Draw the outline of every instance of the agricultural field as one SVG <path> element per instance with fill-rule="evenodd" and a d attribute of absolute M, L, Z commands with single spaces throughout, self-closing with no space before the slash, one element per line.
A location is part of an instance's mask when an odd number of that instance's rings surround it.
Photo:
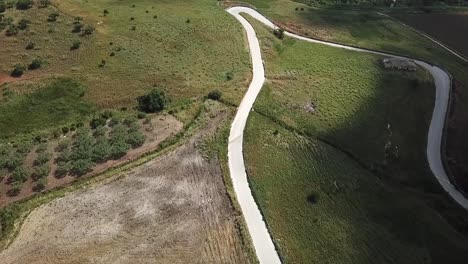
<path fill-rule="evenodd" d="M 221 104 L 212 101 L 206 103 L 206 109 L 197 123 L 199 127 L 187 141 L 165 154 L 126 172 L 85 189 L 78 190 L 44 205 L 33 211 L 23 224 L 16 238 L 9 247 L 0 254 L 3 263 L 156 263 L 251 263 L 238 227 L 242 216 L 234 209 L 228 196 L 216 150 L 220 139 L 225 139 L 224 133 L 234 112 L 234 108 L 228 108 Z"/>
<path fill-rule="evenodd" d="M 448 127 L 446 139 L 446 155 L 453 179 L 456 185 L 468 192 L 468 168 L 465 164 L 468 148 L 468 139 L 463 132 L 467 130 L 468 118 L 468 79 L 468 64 L 431 41 L 398 23 L 389 17 L 380 15 L 371 10 L 334 9 L 333 7 L 314 8 L 291 0 L 247 0 L 243 1 L 258 7 L 260 12 L 268 17 L 278 25 L 290 31 L 309 37 L 345 44 L 395 53 L 429 61 L 446 69 L 451 75 L 453 79 L 453 87 L 451 97 L 451 108 L 448 118 Z M 452 13 L 437 13 L 438 16 L 450 16 L 450 21 L 454 21 L 460 18 L 461 13 L 450 12 Z M 408 16 L 408 10 L 404 10 L 401 14 L 395 11 L 387 14 L 393 16 Z M 463 27 L 465 23 L 459 23 L 457 27 Z M 460 39 L 465 39 L 460 32 Z M 463 42 L 459 42 L 458 46 L 463 45 Z M 444 32 L 453 32 L 451 29 Z M 458 14 L 455 19 L 454 14 Z"/>
<path fill-rule="evenodd" d="M 309 261 L 320 263 L 345 263 L 350 260 L 357 263 L 427 263 L 428 259 L 434 262 L 463 263 L 466 258 L 467 233 L 466 212 L 456 206 L 444 192 L 429 170 L 425 152 L 428 128 L 434 101 L 434 89 L 431 76 L 421 68 L 414 72 L 404 72 L 384 69 L 381 65 L 381 57 L 288 39 L 279 40 L 266 28 L 246 16 L 254 26 L 261 44 L 267 80 L 254 106 L 255 112 L 248 121 L 245 139 L 245 155 L 248 174 L 254 193 L 281 253 L 287 263 L 303 263 Z"/>
<path fill-rule="evenodd" d="M 162 1 L 135 0 L 130 3 L 110 0 L 92 1 L 71 0 L 63 1 L 0 1 L 0 120 L 0 207 L 34 194 L 67 184 L 79 177 L 94 175 L 159 148 L 161 143 L 180 133 L 194 121 L 209 91 L 217 90 L 229 104 L 238 104 L 249 80 L 249 56 L 244 44 L 243 33 L 236 21 L 213 1 L 206 0 L 175 3 Z M 163 106 L 157 109 L 142 109 L 138 99 L 153 92 L 163 93 Z M 67 153 L 81 149 L 80 141 L 91 144 L 80 157 L 62 157 L 60 144 L 68 143 Z M 44 162 L 36 162 L 38 155 L 44 156 Z"/>
<path fill-rule="evenodd" d="M 468 12 L 452 12 L 450 13 L 446 12 L 424 13 L 406 13 L 400 12 L 393 15 L 397 19 L 402 22 L 428 34 L 441 41 L 445 44 L 459 52 L 468 58 L 468 40 L 462 32 L 468 32 Z M 439 22 L 443 21 L 443 23 Z"/>

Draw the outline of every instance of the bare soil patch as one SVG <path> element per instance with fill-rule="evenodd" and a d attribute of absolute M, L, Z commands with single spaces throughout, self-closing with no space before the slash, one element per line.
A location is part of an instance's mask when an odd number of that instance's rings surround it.
<path fill-rule="evenodd" d="M 129 172 L 125 177 L 70 194 L 34 210 L 26 220 L 14 242 L 0 254 L 3 263 L 203 263 L 247 263 L 246 255 L 243 249 L 236 224 L 236 216 L 226 193 L 221 170 L 217 159 L 206 160 L 195 146 L 202 139 L 201 135 L 210 137 L 216 130 L 217 124 L 228 115 L 222 112 L 213 116 L 209 126 L 184 145 L 167 154 Z"/>
<path fill-rule="evenodd" d="M 424 13 L 416 14 L 406 13 L 392 14 L 392 16 L 409 25 L 430 35 L 446 44 L 467 57 L 468 57 L 468 38 L 466 34 L 468 31 L 468 12 L 444 12 L 442 13 Z"/>

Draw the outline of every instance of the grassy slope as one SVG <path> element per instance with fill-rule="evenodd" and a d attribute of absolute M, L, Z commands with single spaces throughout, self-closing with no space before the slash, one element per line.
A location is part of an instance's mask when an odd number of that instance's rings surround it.
<path fill-rule="evenodd" d="M 70 80 L 63 80 L 57 80 L 42 89 L 37 90 L 26 96 L 15 95 L 7 99 L 0 104 L 0 125 L 1 137 L 13 136 L 17 133 L 28 133 L 36 129 L 46 129 L 50 127 L 57 126 L 88 115 L 93 112 L 92 106 L 88 103 L 83 101 L 82 97 L 85 93 L 85 88 Z"/>
<path fill-rule="evenodd" d="M 311 37 L 347 44 L 397 53 L 430 61 L 447 69 L 454 78 L 462 86 L 455 92 L 454 117 L 453 127 L 457 127 L 448 136 L 448 145 L 453 146 L 455 150 L 453 154 L 458 163 L 463 163 L 463 158 L 468 152 L 468 138 L 464 136 L 468 123 L 468 118 L 466 114 L 468 110 L 468 65 L 458 58 L 427 39 L 389 19 L 370 11 L 337 10 L 324 8 L 316 9 L 288 0 L 245 0 L 258 7 L 259 11 L 271 18 L 276 22 L 285 25 Z M 303 7 L 304 11 L 295 11 L 296 7 Z"/>
<path fill-rule="evenodd" d="M 250 120 L 246 134 L 246 159 L 254 191 L 285 257 L 291 264 L 313 259 L 316 263 L 347 263 L 348 258 L 354 263 L 422 263 L 431 258 L 436 264 L 445 258 L 452 258 L 451 263 L 461 262 L 465 256 L 462 251 L 465 240 L 447 221 L 457 224 L 453 219 L 466 217 L 444 194 L 431 174 L 425 156 L 426 135 L 432 109 L 434 89 L 429 75 L 420 69 L 417 73 L 397 73 L 383 70 L 378 63 L 378 57 L 288 39 L 279 41 L 257 22 L 253 22 L 261 42 L 268 80 L 255 105 L 255 110 L 265 117 L 255 116 Z M 278 124 L 309 136 L 310 140 L 298 139 L 293 133 L 281 128 Z M 314 114 L 306 113 L 303 106 L 312 101 L 317 108 Z M 313 193 L 320 197 L 317 205 L 310 205 L 306 198 Z M 387 153 L 384 147 L 389 141 L 393 146 Z M 391 158 L 386 153 L 394 155 L 398 152 L 398 158 Z M 277 128 L 280 132 L 277 137 L 273 133 Z M 330 142 L 335 148 L 323 142 Z M 438 251 L 438 245 L 445 248 Z"/>
<path fill-rule="evenodd" d="M 106 0 L 90 1 L 67 0 L 65 1 L 51 1 L 56 5 L 45 8 L 34 7 L 24 11 L 8 9 L 5 16 L 14 18 L 16 22 L 23 18 L 32 20 L 28 30 L 22 31 L 16 36 L 8 37 L 2 31 L 0 35 L 0 45 L 5 52 L 0 53 L 0 74 L 9 74 L 16 63 L 29 64 L 33 58 L 41 58 L 48 63 L 41 69 L 27 72 L 23 77 L 28 80 L 3 85 L 8 90 L 18 94 L 24 94 L 40 87 L 52 76 L 66 77 L 78 81 L 88 88 L 84 100 L 100 108 L 110 108 L 133 107 L 136 103 L 135 98 L 147 92 L 155 86 L 163 88 L 172 99 L 172 107 L 178 108 L 196 101 L 213 89 L 221 89 L 225 100 L 237 104 L 241 98 L 249 78 L 249 55 L 244 42 L 242 29 L 234 18 L 217 5 L 217 1 L 212 0 L 190 1 L 162 1 L 136 0 L 131 2 Z M 82 37 L 71 32 L 75 16 L 82 16 L 85 25 L 91 25 L 97 29 L 92 36 Z M 47 22 L 47 16 L 54 11 L 59 11 L 60 15 L 57 22 Z M 69 50 L 74 40 L 81 40 L 82 44 L 78 50 Z M 25 47 L 31 42 L 35 43 L 35 49 L 26 51 Z M 233 80 L 226 80 L 226 72 L 233 72 Z M 106 61 L 105 67 L 98 67 L 102 59 Z M 109 10 L 108 16 L 103 16 L 103 9 Z M 134 25 L 137 30 L 130 30 Z"/>
<path fill-rule="evenodd" d="M 256 197 L 265 215 L 273 235 L 287 263 L 456 263 L 463 263 L 466 259 L 466 240 L 456 233 L 438 213 L 427 206 L 417 194 L 404 190 L 388 181 L 380 179 L 363 168 L 341 152 L 317 140 L 303 138 L 264 117 L 254 113 L 250 118 L 246 132 L 246 156 L 250 178 Z M 308 198 L 313 195 L 317 203 L 308 202 Z M 274 135 L 275 130 L 279 131 L 278 135 Z"/>

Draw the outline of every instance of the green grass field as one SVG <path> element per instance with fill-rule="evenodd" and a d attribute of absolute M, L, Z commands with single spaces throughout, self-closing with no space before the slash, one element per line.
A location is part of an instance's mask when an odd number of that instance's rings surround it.
<path fill-rule="evenodd" d="M 170 1 L 162 1 L 136 0 L 131 2 L 103 0 L 97 1 L 65 0 L 67 1 L 51 1 L 55 4 L 46 8 L 38 8 L 35 4 L 31 9 L 25 10 L 8 9 L 4 14 L 6 18 L 10 17 L 17 23 L 21 18 L 29 19 L 31 23 L 28 28 L 13 36 L 6 36 L 3 30 L 0 35 L 0 45 L 3 51 L 0 55 L 0 74 L 9 75 L 15 64 L 20 63 L 27 65 L 35 58 L 40 58 L 46 62 L 41 69 L 26 72 L 22 81 L 4 84 L 2 88 L 23 95 L 41 87 L 52 77 L 64 77 L 72 79 L 84 85 L 87 89 L 84 100 L 98 108 L 110 108 L 133 107 L 137 104 L 135 98 L 147 92 L 156 86 L 166 91 L 172 101 L 171 106 L 183 106 L 206 95 L 210 90 L 217 89 L 222 90 L 224 99 L 235 104 L 239 103 L 249 78 L 249 55 L 244 43 L 242 29 L 233 18 L 212 0 L 174 2 Z M 78 33 L 72 33 L 73 24 L 77 16 L 82 17 L 82 23 L 96 28 L 91 36 L 82 36 Z M 60 12 L 56 22 L 48 22 L 47 17 L 53 12 Z M 81 45 L 79 49 L 71 50 L 72 43 L 80 39 Z M 34 49 L 26 49 L 29 43 L 34 43 Z M 23 82 L 36 83 L 25 88 Z M 104 9 L 109 12 L 104 16 Z"/>
<path fill-rule="evenodd" d="M 433 264 L 450 257 L 450 263 L 461 263 L 466 256 L 463 252 L 468 239 L 461 234 L 466 225 L 462 219 L 468 217 L 443 192 L 428 168 L 425 152 L 428 127 L 434 100 L 434 89 L 430 75 L 421 69 L 414 73 L 399 72 L 384 70 L 379 62 L 380 56 L 364 54 L 288 39 L 280 41 L 263 26 L 248 18 L 255 28 L 262 46 L 262 53 L 266 68 L 267 81 L 254 106 L 256 114 L 249 120 L 246 135 L 246 162 L 254 191 L 282 254 L 289 263 L 352 263 L 425 263 L 431 259 Z M 314 109 L 312 113 L 306 110 L 312 105 Z"/>

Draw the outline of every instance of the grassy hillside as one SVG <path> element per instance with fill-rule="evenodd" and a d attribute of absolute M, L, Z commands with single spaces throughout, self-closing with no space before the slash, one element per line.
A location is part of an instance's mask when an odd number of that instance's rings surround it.
<path fill-rule="evenodd" d="M 391 181 L 379 178 L 362 167 L 342 152 L 318 140 L 304 138 L 260 115 L 253 113 L 248 124 L 245 141 L 249 178 L 257 200 L 265 216 L 274 238 L 286 263 L 464 263 L 467 257 L 466 239 L 462 237 L 433 209 L 426 204 L 421 193 L 405 189 Z"/>
<path fill-rule="evenodd" d="M 443 192 L 428 168 L 425 152 L 427 133 L 434 100 L 434 89 L 431 77 L 422 68 L 413 73 L 384 70 L 379 61 L 382 57 L 354 52 L 289 39 L 279 40 L 268 30 L 251 18 L 261 42 L 267 77 L 267 81 L 254 107 L 256 114 L 249 121 L 246 136 L 246 163 L 255 194 L 284 256 L 291 263 L 301 263 L 311 259 L 318 263 L 373 263 L 424 263 L 431 259 L 435 264 L 446 258 L 451 258 L 451 263 L 461 263 L 466 256 L 463 252 L 467 239 L 461 234 L 467 227 L 462 219 L 468 217 Z M 438 250 L 434 244 L 428 245 L 427 240 L 445 248 Z"/>

